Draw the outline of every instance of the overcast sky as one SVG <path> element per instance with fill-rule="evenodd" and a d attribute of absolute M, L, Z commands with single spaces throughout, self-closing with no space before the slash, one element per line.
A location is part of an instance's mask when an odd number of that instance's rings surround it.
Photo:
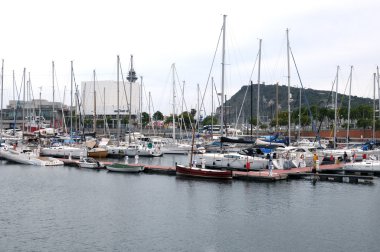
<path fill-rule="evenodd" d="M 128 1 L 122 0 L 92 1 L 70 0 L 61 1 L 47 0 L 1 0 L 0 5 L 0 58 L 4 60 L 4 106 L 13 95 L 12 80 L 12 70 L 15 70 L 16 82 L 20 87 L 23 68 L 30 74 L 34 95 L 38 99 L 39 87 L 42 87 L 42 98 L 52 100 L 52 78 L 51 61 L 55 61 L 57 90 L 57 100 L 63 100 L 63 94 L 66 86 L 65 104 L 69 104 L 70 75 L 70 61 L 73 60 L 76 82 L 92 80 L 93 69 L 97 70 L 97 80 L 116 80 L 116 56 L 120 55 L 123 72 L 128 72 L 130 54 L 134 54 L 134 67 L 138 75 L 143 77 L 145 90 L 151 94 L 155 111 L 159 110 L 166 114 L 171 112 L 171 96 L 172 88 L 171 65 L 175 62 L 179 80 L 185 82 L 186 103 L 189 109 L 196 108 L 196 85 L 204 92 L 223 20 L 223 14 L 227 14 L 226 45 L 226 74 L 225 93 L 229 98 L 251 79 L 257 83 L 257 69 L 251 74 L 259 47 L 259 38 L 262 38 L 262 61 L 261 82 L 287 84 L 286 59 L 286 29 L 289 28 L 289 40 L 304 86 L 308 88 L 330 90 L 339 64 L 339 92 L 344 93 L 351 65 L 354 66 L 352 93 L 358 96 L 373 97 L 373 75 L 379 62 L 380 49 L 379 20 L 378 15 L 380 1 L 372 0 L 317 0 L 268 0 L 264 1 L 242 0 L 218 1 L 196 0 L 189 1 L 171 0 L 148 0 Z M 212 72 L 216 86 L 220 90 L 221 64 L 221 51 L 218 50 Z M 300 86 L 292 65 L 291 86 Z M 209 114 L 211 90 L 205 103 Z"/>

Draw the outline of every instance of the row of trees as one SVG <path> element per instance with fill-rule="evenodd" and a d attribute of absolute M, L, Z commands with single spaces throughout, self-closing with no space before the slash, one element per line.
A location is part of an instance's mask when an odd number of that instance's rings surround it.
<path fill-rule="evenodd" d="M 312 124 L 311 116 L 317 124 L 321 122 L 326 126 L 331 128 L 333 124 L 335 115 L 334 109 L 312 105 L 309 110 L 305 107 L 301 109 L 301 127 L 305 127 L 313 125 Z M 350 116 L 350 122 L 357 128 L 362 128 L 364 129 L 372 126 L 373 122 L 373 107 L 369 105 L 360 105 L 351 109 Z M 143 127 L 147 127 L 151 121 L 163 121 L 165 125 L 170 125 L 174 119 L 172 114 L 166 117 L 160 111 L 156 111 L 153 115 L 151 120 L 148 113 L 144 112 L 141 114 Z M 191 123 L 196 122 L 196 110 L 191 108 L 191 111 L 185 111 L 175 116 L 175 121 L 183 128 L 191 128 Z M 348 112 L 348 107 L 338 109 L 338 127 L 347 128 Z M 278 126 L 288 126 L 288 111 L 280 111 L 278 115 Z M 207 116 L 202 120 L 202 124 L 205 125 L 218 124 L 219 122 L 216 116 Z M 291 123 L 298 126 L 299 118 L 299 112 L 296 107 L 291 114 Z M 268 124 L 262 123 L 260 121 L 260 128 L 265 129 L 269 127 L 276 127 L 276 118 L 272 118 Z M 129 124 L 129 120 L 128 116 L 121 117 L 121 123 L 125 125 Z M 92 119 L 88 118 L 85 121 L 85 127 L 92 127 Z M 97 127 L 104 127 L 104 120 L 97 120 Z M 257 125 L 256 116 L 249 121 L 252 125 Z M 107 115 L 107 120 L 108 124 L 116 118 Z M 376 119 L 376 128 L 380 128 L 380 120 Z M 137 118 L 132 117 L 135 127 L 138 122 Z"/>
<path fill-rule="evenodd" d="M 314 121 L 321 123 L 321 122 L 331 128 L 333 124 L 335 117 L 335 110 L 330 108 L 320 107 L 314 105 L 310 107 L 310 110 L 303 108 L 301 110 L 301 127 L 311 126 L 312 123 L 311 118 L 312 117 Z M 358 128 L 362 128 L 364 129 L 372 126 L 373 122 L 373 107 L 368 105 L 360 105 L 356 107 L 351 109 L 350 114 L 350 122 Z M 338 127 L 347 128 L 348 112 L 348 107 L 343 107 L 345 108 L 340 108 L 337 112 L 338 123 Z M 284 126 L 288 125 L 288 111 L 281 111 L 278 115 L 278 126 Z M 299 109 L 294 109 L 291 115 L 291 123 L 298 125 L 299 121 Z M 260 124 L 260 128 L 267 128 L 268 126 L 275 127 L 276 125 L 276 118 L 273 118 L 269 124 L 269 125 L 264 124 Z M 256 118 L 253 118 L 250 120 L 250 124 L 257 125 Z M 376 128 L 380 127 L 380 121 L 378 118 L 376 121 Z"/>

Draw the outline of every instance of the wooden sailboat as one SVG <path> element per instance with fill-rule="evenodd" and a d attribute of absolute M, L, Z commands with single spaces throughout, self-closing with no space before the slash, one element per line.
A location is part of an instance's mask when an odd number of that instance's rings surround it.
<path fill-rule="evenodd" d="M 202 178 L 223 179 L 232 179 L 233 175 L 231 170 L 215 170 L 202 168 L 198 168 L 193 164 L 192 160 L 194 141 L 195 127 L 193 127 L 192 131 L 192 150 L 190 156 L 190 161 L 189 166 L 181 165 L 176 165 L 176 175 L 194 177 Z M 222 17 L 224 18 L 223 23 L 223 52 L 222 75 L 222 91 L 223 93 L 224 85 L 224 54 L 225 32 L 226 14 Z M 223 123 L 223 112 L 221 116 Z M 223 99 L 223 95 L 222 94 L 222 99 Z M 222 129 L 221 134 L 223 131 Z"/>

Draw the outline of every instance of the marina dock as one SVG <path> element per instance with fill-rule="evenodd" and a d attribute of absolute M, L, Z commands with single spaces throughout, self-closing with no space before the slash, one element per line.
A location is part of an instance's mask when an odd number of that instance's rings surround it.
<path fill-rule="evenodd" d="M 257 171 L 233 171 L 233 180 L 240 180 L 262 182 L 273 182 L 291 179 L 310 179 L 315 178 L 312 172 L 312 167 L 301 167 L 299 168 L 294 168 L 281 170 L 279 169 L 275 169 L 270 172 L 269 170 Z M 345 182 L 346 183 L 372 183 L 374 176 L 363 175 L 359 174 L 342 174 L 344 163 L 340 163 L 338 164 L 320 165 L 319 167 L 317 176 L 319 181 Z M 145 165 L 144 173 L 169 175 L 173 176 L 176 175 L 176 171 L 175 166 L 146 165 Z M 71 166 L 78 167 L 78 159 L 59 159 L 63 161 L 66 166 Z M 111 164 L 113 162 L 101 162 L 105 165 Z"/>

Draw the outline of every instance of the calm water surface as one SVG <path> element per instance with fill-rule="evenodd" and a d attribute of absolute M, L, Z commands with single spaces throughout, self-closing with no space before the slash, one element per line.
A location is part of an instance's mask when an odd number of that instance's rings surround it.
<path fill-rule="evenodd" d="M 361 185 L 325 182 L 319 182 L 314 186 L 308 181 L 286 181 L 274 183 L 262 183 L 235 181 L 225 182 L 185 179 L 173 176 L 144 174 L 137 175 L 113 173 L 102 170 L 98 171 L 68 167 L 42 167 L 18 165 L 0 161 L 0 251 L 380 251 L 380 192 L 378 179 L 373 185 Z M 140 162 L 171 164 L 177 160 L 183 161 L 187 158 L 170 156 L 165 158 L 145 159 L 140 158 Z"/>

